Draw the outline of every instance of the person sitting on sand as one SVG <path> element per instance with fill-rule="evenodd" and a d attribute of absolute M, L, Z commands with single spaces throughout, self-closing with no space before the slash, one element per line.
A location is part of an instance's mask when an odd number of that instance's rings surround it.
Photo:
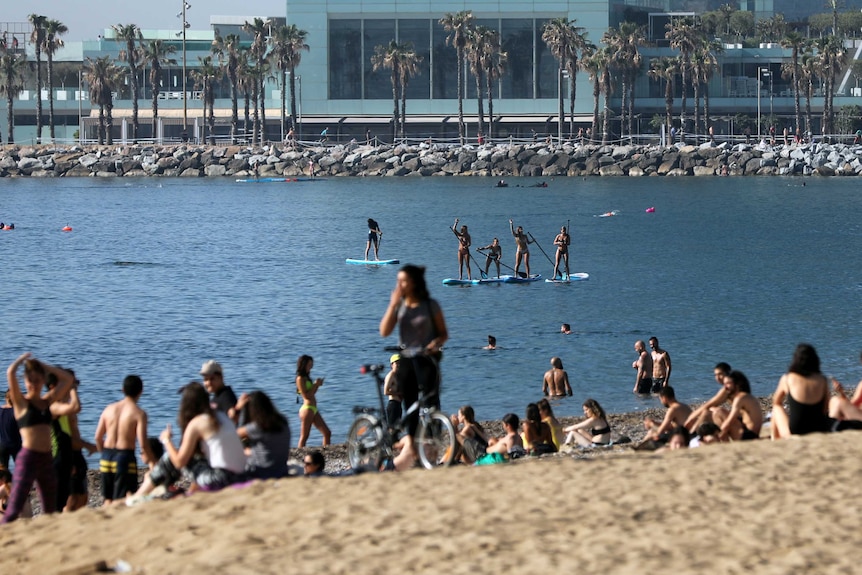
<path fill-rule="evenodd" d="M 553 434 L 550 426 L 546 423 L 542 421 L 537 403 L 529 403 L 526 408 L 525 419 L 522 423 L 522 438 L 525 449 L 532 455 L 539 455 L 558 452 L 553 440 Z"/>
<path fill-rule="evenodd" d="M 751 393 L 750 383 L 746 376 L 739 370 L 732 370 L 724 379 L 724 386 L 732 402 L 730 410 L 722 407 L 712 408 L 712 416 L 715 423 L 721 427 L 720 439 L 725 442 L 729 439 L 736 441 L 758 439 L 763 421 L 763 413 L 759 402 Z"/>
<path fill-rule="evenodd" d="M 290 455 L 290 430 L 287 419 L 275 406 L 269 396 L 262 391 L 254 391 L 248 394 L 242 394 L 237 403 L 237 410 L 247 409 L 247 424 L 237 429 L 237 433 L 247 448 L 246 474 L 251 478 L 262 479 L 273 479 L 288 476 L 287 462 Z"/>
<path fill-rule="evenodd" d="M 464 463 L 469 464 L 473 464 L 480 456 L 485 454 L 489 443 L 487 436 L 483 428 L 475 419 L 475 412 L 471 406 L 465 405 L 460 408 L 458 412 L 452 416 L 452 422 L 457 432 L 456 439 L 460 448 L 460 460 Z"/>
<path fill-rule="evenodd" d="M 676 399 L 674 389 L 670 386 L 665 386 L 659 392 L 659 398 L 662 404 L 667 410 L 664 418 L 661 422 L 649 417 L 645 418 L 644 425 L 647 431 L 645 439 L 665 443 L 673 430 L 679 427 L 684 427 L 685 422 L 692 413 L 692 409 L 687 405 L 680 402 Z"/>
<path fill-rule="evenodd" d="M 725 403 L 729 397 L 728 393 L 723 384 L 724 377 L 731 372 L 731 366 L 725 362 L 719 362 L 714 368 L 714 378 L 716 383 L 721 387 L 712 398 L 693 411 L 685 421 L 685 426 L 690 432 L 695 430 L 705 423 L 713 423 L 711 408 L 717 407 Z"/>
<path fill-rule="evenodd" d="M 573 393 L 567 373 L 564 369 L 560 357 L 552 357 L 550 361 L 552 367 L 544 374 L 542 387 L 542 391 L 545 396 L 549 396 L 553 398 L 559 398 L 573 395 Z"/>
<path fill-rule="evenodd" d="M 689 447 L 690 437 L 688 430 L 684 427 L 676 427 L 670 434 L 666 444 L 666 449 L 671 450 L 684 449 Z"/>
<path fill-rule="evenodd" d="M 787 373 L 782 375 L 773 396 L 771 435 L 772 439 L 786 438 L 792 435 L 804 435 L 809 433 L 830 431 L 832 423 L 828 416 L 830 393 L 827 379 L 820 371 L 820 359 L 814 347 L 809 344 L 802 343 L 797 346 Z M 786 399 L 788 410 L 783 407 Z"/>
<path fill-rule="evenodd" d="M 155 465 L 156 459 L 147 440 L 147 413 L 137 405 L 143 391 L 143 381 L 138 375 L 129 375 L 124 378 L 122 387 L 124 396 L 122 400 L 108 405 L 101 413 L 95 435 L 95 445 L 100 454 L 101 489 L 105 506 L 116 500 L 121 500 L 138 489 L 137 464 L 135 454 L 136 442 L 140 445 L 143 460 L 146 465 Z"/>
<path fill-rule="evenodd" d="M 222 411 L 212 409 L 207 391 L 199 382 L 192 382 L 183 387 L 178 414 L 178 422 L 183 436 L 178 450 L 172 443 L 172 430 L 169 424 L 160 435 L 160 440 L 165 449 L 165 453 L 147 474 L 134 497 L 144 496 L 152 492 L 155 487 L 161 485 L 171 486 L 179 480 L 183 469 L 192 476 L 193 482 L 190 490 L 216 491 L 243 479 L 246 463 L 246 459 L 240 439 L 232 422 Z"/>
<path fill-rule="evenodd" d="M 567 433 L 565 444 L 575 444 L 585 447 L 609 445 L 611 441 L 611 429 L 605 412 L 597 401 L 590 398 L 585 401 L 582 406 L 586 419 L 579 423 L 567 427 L 562 430 Z"/>
<path fill-rule="evenodd" d="M 499 438 L 491 438 L 486 453 L 496 453 L 505 455 L 508 459 L 516 459 L 524 456 L 526 453 L 521 435 L 519 433 L 519 426 L 520 422 L 518 416 L 513 413 L 508 413 L 502 417 L 502 422 L 505 435 Z"/>
<path fill-rule="evenodd" d="M 324 471 L 325 465 L 325 458 L 322 452 L 317 449 L 306 454 L 303 460 L 304 476 L 309 477 L 320 477 L 325 475 Z"/>
<path fill-rule="evenodd" d="M 562 423 L 555 417 L 550 403 L 546 398 L 542 398 L 538 403 L 539 412 L 543 422 L 547 424 L 551 429 L 553 442 L 558 451 L 564 440 L 564 434 L 562 428 Z"/>

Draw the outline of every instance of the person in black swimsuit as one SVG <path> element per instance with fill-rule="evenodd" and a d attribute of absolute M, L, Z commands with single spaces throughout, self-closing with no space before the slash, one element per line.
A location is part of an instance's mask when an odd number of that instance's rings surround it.
<path fill-rule="evenodd" d="M 773 397 L 773 409 L 771 435 L 773 439 L 785 438 L 791 435 L 803 435 L 814 432 L 825 432 L 830 430 L 833 422 L 828 417 L 830 394 L 827 378 L 820 372 L 820 359 L 814 347 L 809 344 L 801 343 L 797 347 L 787 373 L 781 377 Z M 786 400 L 788 409 L 783 406 Z"/>
<path fill-rule="evenodd" d="M 12 490 L 7 508 L 0 523 L 8 523 L 16 520 L 24 507 L 34 481 L 38 487 L 43 513 L 54 513 L 57 509 L 57 480 L 53 468 L 51 437 L 52 414 L 49 406 L 55 399 L 65 396 L 74 381 L 74 376 L 66 371 L 32 358 L 30 353 L 25 353 L 15 360 L 7 370 L 10 399 L 22 438 L 22 447 L 16 460 Z M 57 385 L 42 396 L 42 390 L 49 375 L 56 377 Z M 26 392 L 22 392 L 18 380 L 17 371 L 23 365 L 24 367 Z"/>
<path fill-rule="evenodd" d="M 597 401 L 593 399 L 587 399 L 583 405 L 583 409 L 586 419 L 580 423 L 564 428 L 563 431 L 567 433 L 565 444 L 575 444 L 586 447 L 596 445 L 608 445 L 611 440 L 611 430 L 607 418 L 606 413 Z"/>
<path fill-rule="evenodd" d="M 379 225 L 374 219 L 368 218 L 367 222 L 369 230 L 365 252 L 365 260 L 368 260 L 369 252 L 372 245 L 374 246 L 374 252 L 375 260 L 380 260 L 378 255 L 380 239 L 382 235 L 382 231 L 380 230 Z"/>

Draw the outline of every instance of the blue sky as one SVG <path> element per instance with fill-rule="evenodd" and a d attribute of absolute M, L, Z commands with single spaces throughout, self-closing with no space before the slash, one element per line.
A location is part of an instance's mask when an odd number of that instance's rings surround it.
<path fill-rule="evenodd" d="M 35 13 L 63 22 L 70 29 L 63 39 L 69 42 L 95 38 L 113 24 L 135 24 L 144 29 L 180 29 L 180 19 L 176 16 L 182 9 L 182 0 L 34 0 L 24 1 L 4 0 L 0 13 L 0 22 L 26 22 L 29 15 Z M 193 7 L 187 11 L 187 19 L 193 29 L 208 29 L 211 15 L 251 16 L 285 16 L 287 0 L 255 0 L 251 2 L 238 2 L 234 0 L 187 0 Z"/>

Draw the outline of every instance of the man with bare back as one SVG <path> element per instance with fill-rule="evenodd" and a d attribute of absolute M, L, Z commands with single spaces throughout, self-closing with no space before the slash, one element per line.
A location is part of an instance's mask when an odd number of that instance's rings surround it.
<path fill-rule="evenodd" d="M 552 367 L 544 375 L 542 388 L 544 396 L 549 396 L 553 398 L 559 398 L 567 395 L 571 397 L 573 393 L 569 381 L 567 373 L 563 368 L 562 360 L 558 357 L 552 357 L 550 361 Z"/>
<path fill-rule="evenodd" d="M 652 393 L 657 393 L 663 387 L 669 385 L 669 380 L 671 373 L 671 360 L 668 352 L 660 348 L 658 339 L 654 336 L 649 339 L 649 344 L 652 351 L 651 355 L 653 362 L 652 385 Z"/>
<path fill-rule="evenodd" d="M 143 392 L 143 382 L 138 375 L 128 375 L 123 382 L 123 390 L 125 397 L 120 401 L 110 404 L 103 410 L 98 423 L 95 438 L 96 445 L 101 454 L 100 465 L 102 494 L 106 505 L 115 500 L 124 500 L 127 495 L 136 492 L 138 479 L 135 452 L 136 442 L 140 444 L 142 458 L 145 464 L 151 465 L 156 462 L 147 440 L 147 413 L 136 404 Z"/>

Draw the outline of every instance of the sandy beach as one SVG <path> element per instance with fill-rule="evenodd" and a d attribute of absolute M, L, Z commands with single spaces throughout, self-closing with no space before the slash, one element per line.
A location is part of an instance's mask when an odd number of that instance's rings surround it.
<path fill-rule="evenodd" d="M 779 442 L 762 441 L 719 445 L 665 453 L 623 452 L 589 460 L 563 455 L 487 467 L 470 467 L 312 479 L 294 478 L 166 501 L 153 501 L 132 508 L 88 509 L 69 515 L 23 520 L 0 529 L 0 573 L 96 573 L 100 561 L 111 567 L 125 561 L 134 573 L 377 573 L 555 573 L 570 572 L 655 573 L 849 573 L 857 569 L 855 534 L 862 506 L 855 489 L 862 466 L 862 436 L 857 431 L 797 438 Z"/>

